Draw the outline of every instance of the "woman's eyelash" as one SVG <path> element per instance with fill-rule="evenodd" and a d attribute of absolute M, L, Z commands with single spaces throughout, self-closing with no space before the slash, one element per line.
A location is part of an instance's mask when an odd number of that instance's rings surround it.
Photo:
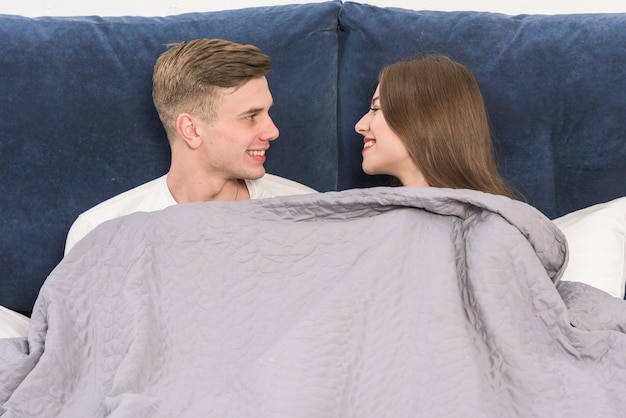
<path fill-rule="evenodd" d="M 376 111 L 377 111 L 381 108 L 374 107 L 370 107 L 370 110 L 375 112 Z"/>

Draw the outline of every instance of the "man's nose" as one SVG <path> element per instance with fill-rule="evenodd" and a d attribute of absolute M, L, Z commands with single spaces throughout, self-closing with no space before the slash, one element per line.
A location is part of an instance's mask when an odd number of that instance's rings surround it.
<path fill-rule="evenodd" d="M 274 123 L 271 117 L 268 114 L 267 125 L 264 130 L 262 137 L 263 140 L 271 141 L 277 139 L 279 135 L 279 131 L 277 127 Z"/>

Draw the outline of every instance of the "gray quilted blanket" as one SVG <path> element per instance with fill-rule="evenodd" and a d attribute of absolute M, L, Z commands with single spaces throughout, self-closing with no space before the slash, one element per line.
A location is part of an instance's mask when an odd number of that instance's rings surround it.
<path fill-rule="evenodd" d="M 0 404 L 3 417 L 407 417 L 614 417 L 626 415 L 626 303 L 583 285 L 558 282 L 567 255 L 565 239 L 552 223 L 527 204 L 467 190 L 378 188 L 250 201 L 179 205 L 154 213 L 138 213 L 103 224 L 82 240 L 48 277 L 36 302 L 28 339 L 0 340 Z"/>

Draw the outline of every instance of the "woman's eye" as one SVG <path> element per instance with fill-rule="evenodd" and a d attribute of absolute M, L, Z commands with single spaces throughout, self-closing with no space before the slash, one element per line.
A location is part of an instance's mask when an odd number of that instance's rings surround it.
<path fill-rule="evenodd" d="M 371 107 L 370 106 L 370 111 L 375 112 L 379 110 L 381 108 Z"/>

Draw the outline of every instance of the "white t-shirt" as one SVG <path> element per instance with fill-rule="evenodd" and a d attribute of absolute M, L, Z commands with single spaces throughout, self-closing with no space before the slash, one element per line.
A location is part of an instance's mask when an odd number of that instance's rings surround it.
<path fill-rule="evenodd" d="M 127 215 L 136 212 L 149 212 L 164 209 L 177 203 L 169 190 L 166 181 L 167 175 L 158 178 L 115 196 L 101 203 L 81 214 L 79 216 L 70 228 L 66 241 L 65 254 L 81 239 L 97 226 L 105 221 Z M 294 181 L 266 173 L 262 178 L 254 180 L 245 180 L 246 185 L 251 199 L 256 199 L 289 195 L 315 193 L 315 190 Z"/>

